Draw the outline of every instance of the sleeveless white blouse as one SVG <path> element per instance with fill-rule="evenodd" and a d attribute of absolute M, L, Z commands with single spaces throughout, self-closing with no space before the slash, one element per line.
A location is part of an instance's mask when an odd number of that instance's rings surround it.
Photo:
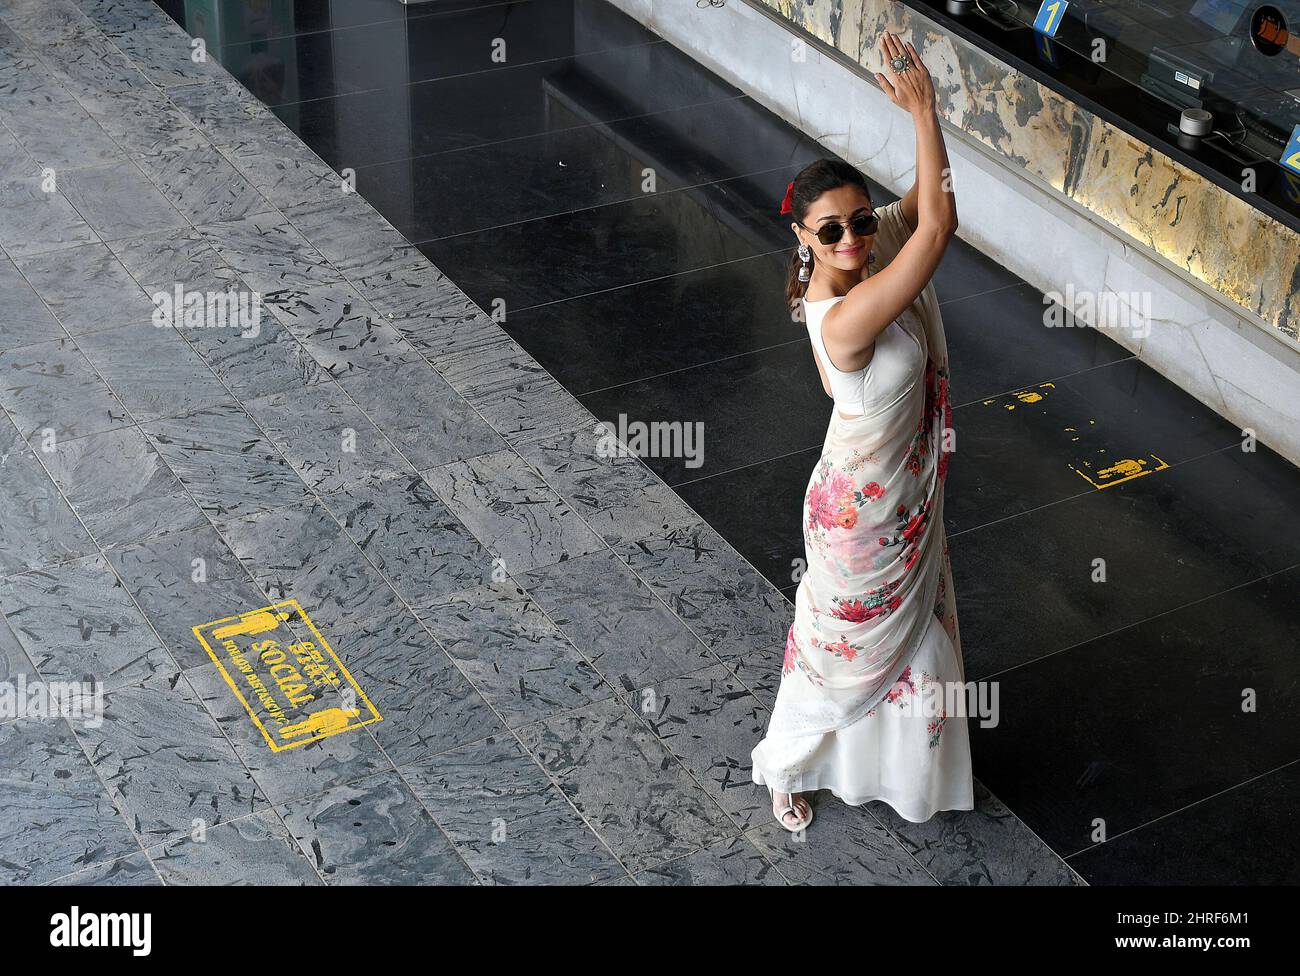
<path fill-rule="evenodd" d="M 866 413 L 869 406 L 893 399 L 908 387 L 919 363 L 924 363 L 925 352 L 919 339 L 902 324 L 911 315 L 906 311 L 877 336 L 872 360 L 860 370 L 845 373 L 834 366 L 824 344 L 821 327 L 825 315 L 835 303 L 843 300 L 844 295 L 812 301 L 802 299 L 806 324 L 813 348 L 827 375 L 836 408 L 845 415 L 860 415 Z"/>

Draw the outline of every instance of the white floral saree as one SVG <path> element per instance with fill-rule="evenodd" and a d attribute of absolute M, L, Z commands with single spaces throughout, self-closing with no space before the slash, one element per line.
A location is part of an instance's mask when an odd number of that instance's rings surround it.
<path fill-rule="evenodd" d="M 851 805 L 882 798 L 908 820 L 923 821 L 940 809 L 971 809 L 973 796 L 965 718 L 950 714 L 952 696 L 964 678 L 943 519 L 943 492 L 952 442 L 946 343 L 934 288 L 930 284 L 899 319 L 888 342 L 916 344 L 894 374 L 883 368 L 861 417 L 846 418 L 834 409 L 823 449 L 805 495 L 804 526 L 807 568 L 799 583 L 777 699 L 766 736 L 753 751 L 753 779 L 783 793 L 829 789 Z M 882 208 L 874 250 L 879 269 L 893 259 L 910 232 L 895 204 Z"/>

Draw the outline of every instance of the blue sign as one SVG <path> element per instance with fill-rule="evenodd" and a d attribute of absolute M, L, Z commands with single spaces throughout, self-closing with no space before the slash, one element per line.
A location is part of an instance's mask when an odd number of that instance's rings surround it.
<path fill-rule="evenodd" d="M 1068 0 L 1044 0 L 1033 23 L 1034 30 L 1049 37 L 1054 37 L 1069 5 Z"/>
<path fill-rule="evenodd" d="M 1295 172 L 1300 173 L 1300 124 L 1297 124 L 1294 128 L 1284 150 L 1280 161 L 1283 166 Z"/>

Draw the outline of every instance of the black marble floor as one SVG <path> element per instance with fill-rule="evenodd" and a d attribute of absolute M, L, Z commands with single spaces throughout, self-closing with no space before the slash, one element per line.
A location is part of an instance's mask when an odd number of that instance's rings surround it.
<path fill-rule="evenodd" d="M 1001 724 L 971 727 L 979 809 L 912 826 L 879 802 L 862 811 L 824 802 L 807 844 L 781 836 L 745 768 L 774 693 L 788 609 L 768 584 L 792 596 L 802 494 L 830 414 L 804 336 L 781 306 L 786 231 L 775 207 L 789 178 L 822 149 L 602 0 L 367 0 L 253 5 L 221 26 L 187 22 L 178 0 L 157 4 L 208 42 L 210 53 L 321 157 L 313 157 L 211 64 L 198 63 L 143 0 L 0 0 L 0 71 L 26 98 L 0 106 L 5 177 L 63 157 L 72 172 L 53 201 L 10 182 L 19 204 L 0 215 L 0 286 L 19 313 L 0 325 L 0 393 L 10 469 L 0 510 L 0 675 L 112 673 L 109 710 L 100 733 L 22 719 L 0 725 L 0 781 L 16 789 L 0 830 L 0 880 L 236 881 L 246 869 L 281 882 L 1058 883 L 1113 883 L 1297 881 L 1300 847 L 1287 828 L 1300 750 L 1285 724 L 1296 689 L 1297 472 L 1266 449 L 1243 454 L 1240 433 L 1092 329 L 1042 329 L 1042 296 L 970 247 L 955 242 L 936 279 L 948 332 L 957 436 L 946 507 L 968 677 L 1000 682 Z M 296 753 L 267 753 L 188 628 L 267 597 L 299 597 L 385 712 L 385 721 Z M 182 280 L 243 283 L 269 296 L 264 332 L 247 344 L 204 329 L 135 358 L 133 314 L 144 290 Z M 703 464 L 652 456 L 645 467 L 598 460 L 587 407 L 598 418 L 703 423 Z M 1169 467 L 1118 486 L 1095 490 L 1074 467 L 1154 453 Z M 184 841 L 190 817 L 179 797 L 195 796 L 220 813 L 206 846 Z M 335 184 L 343 173 L 414 249 Z M 209 556 L 209 585 L 188 580 L 194 552 Z M 78 607 L 100 637 L 68 640 Z M 339 453 L 338 429 L 362 432 L 360 452 Z M 511 842 L 486 841 L 484 823 L 509 822 Z M 61 110 L 56 136 L 26 105 Z M 64 448 L 38 453 L 53 416 Z M 649 686 L 660 707 L 632 707 Z"/>
<path fill-rule="evenodd" d="M 977 777 L 1087 878 L 1107 882 L 1300 880 L 1300 848 L 1276 810 L 1293 800 L 1300 741 L 1287 733 L 1288 703 L 1300 677 L 1298 472 L 1265 448 L 1243 454 L 1241 432 L 1092 329 L 1044 329 L 1042 295 L 959 240 L 935 279 L 949 337 L 958 446 L 947 490 L 947 516 L 969 676 L 1001 681 L 1004 721 L 995 729 L 972 729 Z M 434 3 L 363 29 L 313 22 L 312 31 L 269 42 L 297 77 L 297 87 L 264 98 L 331 166 L 356 168 L 359 191 L 601 419 L 702 422 L 707 436 L 702 466 L 690 468 L 681 457 L 645 460 L 685 501 L 789 597 L 801 548 L 800 505 L 829 414 L 805 340 L 780 303 L 787 231 L 775 208 L 791 175 L 824 151 L 744 95 L 598 1 L 533 0 L 494 4 Z M 1073 469 L 1086 461 L 1154 455 L 1170 467 L 1120 486 L 1096 490 Z M 405 67 L 402 83 L 353 68 L 379 49 Z M 517 45 L 501 66 L 460 57 L 500 36 Z M 1258 712 L 1243 712 L 1239 700 L 1247 687 L 1259 693 Z M 1096 558 L 1107 560 L 1108 583 L 1090 580 Z M 240 48 L 221 52 L 236 73 Z"/>

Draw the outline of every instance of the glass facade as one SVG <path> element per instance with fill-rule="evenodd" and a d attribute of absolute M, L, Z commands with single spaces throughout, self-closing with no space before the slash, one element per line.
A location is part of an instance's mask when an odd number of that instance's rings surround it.
<path fill-rule="evenodd" d="M 1069 94 L 1161 149 L 1177 147 L 1173 155 L 1295 228 L 1300 228 L 1300 156 L 1293 138 L 1300 116 L 1300 0 L 1079 0 L 1036 2 L 1002 0 L 907 0 L 909 5 L 959 30 L 968 39 L 997 55 L 1009 56 L 1050 86 Z M 1194 110 L 1186 121 L 1183 110 Z"/>

